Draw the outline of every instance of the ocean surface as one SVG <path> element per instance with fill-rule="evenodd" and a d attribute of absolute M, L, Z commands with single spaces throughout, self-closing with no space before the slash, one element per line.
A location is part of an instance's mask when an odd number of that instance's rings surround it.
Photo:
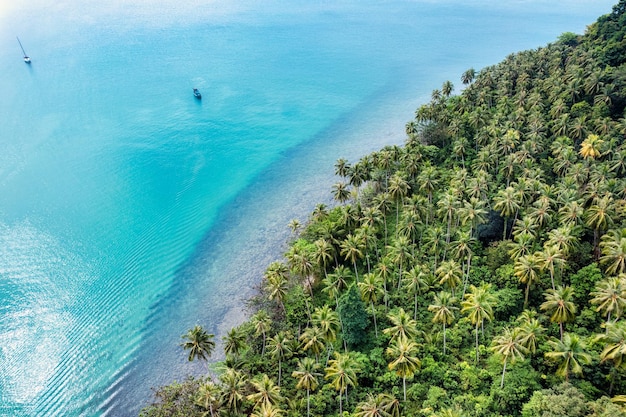
<path fill-rule="evenodd" d="M 253 294 L 268 263 L 279 258 L 291 234 L 287 224 L 294 217 L 303 223 L 318 201 L 330 204 L 335 160 L 343 156 L 352 161 L 383 146 L 404 143 L 404 125 L 435 88 L 450 79 L 459 89 L 463 71 L 496 63 L 512 52 L 543 46 L 565 31 L 583 33 L 587 24 L 611 10 L 612 1 L 553 0 L 501 1 L 378 1 L 122 0 L 32 0 L 0 4 L 0 416 L 135 416 L 151 397 L 151 387 L 205 372 L 204 364 L 188 363 L 179 337 L 197 323 L 219 337 L 245 317 L 245 300 Z M 16 35 L 33 61 L 25 65 Z M 202 101 L 193 98 L 192 87 L 201 89 Z"/>

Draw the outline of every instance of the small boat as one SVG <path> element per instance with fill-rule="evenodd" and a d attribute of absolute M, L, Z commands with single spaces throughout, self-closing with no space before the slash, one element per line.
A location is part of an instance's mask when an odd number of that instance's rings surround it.
<path fill-rule="evenodd" d="M 202 98 L 202 96 L 198 89 L 197 88 L 193 88 L 193 93 L 195 98 L 200 99 Z"/>
<path fill-rule="evenodd" d="M 19 37 L 17 37 L 17 39 L 23 53 L 23 58 L 25 63 L 29 64 L 31 63 L 31 59 L 30 58 L 25 52 L 20 40 L 19 41 Z"/>

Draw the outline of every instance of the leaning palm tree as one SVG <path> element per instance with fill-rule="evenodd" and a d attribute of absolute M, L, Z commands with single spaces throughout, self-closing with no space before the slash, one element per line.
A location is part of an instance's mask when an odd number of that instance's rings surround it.
<path fill-rule="evenodd" d="M 305 389 L 307 393 L 307 417 L 310 415 L 310 391 L 314 391 L 318 387 L 319 383 L 317 378 L 323 375 L 315 371 L 320 367 L 312 358 L 306 357 L 298 361 L 297 369 L 293 371 L 292 376 L 297 379 L 296 389 Z"/>
<path fill-rule="evenodd" d="M 403 382 L 404 401 L 406 401 L 406 379 L 413 377 L 417 369 L 421 364 L 421 362 L 416 355 L 417 351 L 417 344 L 405 337 L 400 336 L 392 341 L 386 351 L 387 355 L 391 357 L 392 361 L 388 364 L 389 370 L 395 370 L 396 374 L 402 378 Z"/>
<path fill-rule="evenodd" d="M 434 316 L 432 320 L 435 323 L 441 323 L 443 326 L 443 353 L 445 356 L 446 350 L 446 326 L 452 323 L 455 317 L 454 311 L 459 309 L 454 305 L 458 299 L 448 292 L 442 291 L 433 295 L 433 304 L 429 305 L 428 310 L 434 313 Z"/>
<path fill-rule="evenodd" d="M 503 330 L 503 334 L 497 336 L 493 339 L 491 348 L 490 349 L 503 358 L 503 369 L 500 388 L 502 388 L 504 384 L 504 379 L 506 370 L 507 362 L 513 363 L 517 360 L 524 360 L 524 354 L 528 351 L 521 343 L 518 332 L 505 327 Z"/>
<path fill-rule="evenodd" d="M 185 341 L 185 342 L 181 344 L 184 350 L 189 350 L 188 361 L 192 361 L 196 359 L 207 361 L 215 348 L 214 335 L 207 333 L 201 326 L 197 325 L 185 334 L 181 336 Z"/>
<path fill-rule="evenodd" d="M 339 415 L 343 415 L 343 405 L 342 401 L 343 393 L 345 393 L 347 398 L 347 391 L 349 386 L 356 386 L 357 382 L 357 373 L 360 370 L 358 365 L 349 352 L 344 354 L 338 352 L 334 352 L 335 359 L 330 360 L 328 365 L 325 369 L 325 379 L 331 379 L 331 384 L 339 393 L 339 407 L 340 405 Z"/>
<path fill-rule="evenodd" d="M 553 340 L 548 342 L 553 348 L 553 352 L 546 352 L 545 356 L 550 359 L 558 360 L 559 364 L 556 373 L 557 376 L 564 377 L 567 382 L 571 374 L 578 375 L 582 375 L 582 365 L 587 365 L 591 363 L 592 357 L 586 350 L 586 345 L 579 335 L 573 334 L 565 333 L 562 340 Z"/>
<path fill-rule="evenodd" d="M 555 290 L 550 289 L 546 291 L 545 297 L 546 301 L 540 305 L 541 310 L 547 311 L 550 316 L 550 321 L 554 323 L 559 323 L 559 325 L 561 340 L 563 340 L 563 324 L 574 320 L 577 309 L 575 305 L 572 301 L 573 297 L 573 289 L 568 286 L 558 286 Z"/>
<path fill-rule="evenodd" d="M 479 360 L 478 337 L 479 323 L 482 329 L 482 327 L 485 320 L 489 321 L 493 320 L 493 307 L 496 302 L 496 297 L 491 291 L 491 284 L 484 284 L 479 287 L 472 285 L 470 287 L 470 292 L 465 295 L 465 300 L 461 302 L 461 313 L 467 314 L 468 318 L 470 319 L 471 323 L 475 325 L 475 334 L 476 364 Z"/>

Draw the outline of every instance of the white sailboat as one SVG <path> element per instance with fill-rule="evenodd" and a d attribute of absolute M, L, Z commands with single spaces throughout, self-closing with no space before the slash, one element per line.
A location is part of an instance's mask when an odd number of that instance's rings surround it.
<path fill-rule="evenodd" d="M 19 37 L 17 37 L 17 39 L 23 53 L 23 58 L 25 63 L 29 64 L 31 63 L 31 59 L 30 58 L 25 52 L 20 40 L 19 41 Z"/>

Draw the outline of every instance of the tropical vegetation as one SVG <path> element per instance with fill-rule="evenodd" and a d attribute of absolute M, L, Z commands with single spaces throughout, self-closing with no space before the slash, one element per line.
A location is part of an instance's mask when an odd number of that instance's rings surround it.
<path fill-rule="evenodd" d="M 319 204 L 309 218 L 290 224 L 299 229 L 283 259 L 269 264 L 248 320 L 224 336 L 225 360 L 212 364 L 210 374 L 158 389 L 153 403 L 142 410 L 141 416 L 475 416 L 626 416 L 626 203 L 626 0 L 621 0 L 608 15 L 602 16 L 581 35 L 566 33 L 545 47 L 513 54 L 497 65 L 462 73 L 460 92 L 447 80 L 407 124 L 405 146 L 388 146 L 353 163 L 341 158 L 334 168 L 339 180 L 332 188 L 336 204 Z M 213 336 L 198 326 L 183 336 L 189 360 L 206 359 L 214 349 Z"/>

